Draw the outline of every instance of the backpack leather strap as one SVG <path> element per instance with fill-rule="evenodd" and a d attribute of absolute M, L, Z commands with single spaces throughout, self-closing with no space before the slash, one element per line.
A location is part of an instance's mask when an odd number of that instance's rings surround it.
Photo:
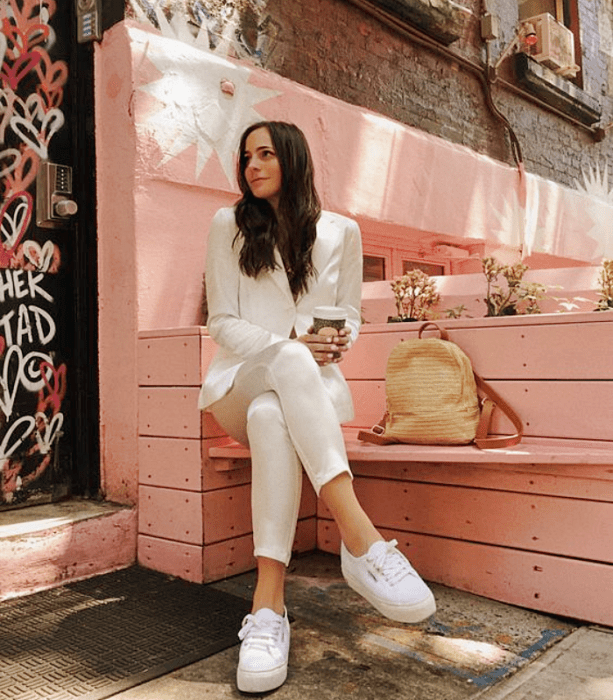
<path fill-rule="evenodd" d="M 385 429 L 385 425 L 388 417 L 388 412 L 386 412 L 382 418 L 370 431 L 360 430 L 357 437 L 359 440 L 373 443 L 379 445 L 388 445 L 397 443 L 397 441 L 385 438 L 383 434 Z"/>
<path fill-rule="evenodd" d="M 421 339 L 423 331 L 431 326 L 435 328 L 439 333 L 441 340 L 449 341 L 449 335 L 446 329 L 440 326 L 436 323 L 432 321 L 428 321 L 423 323 L 420 327 L 418 331 L 418 338 Z"/>
<path fill-rule="evenodd" d="M 521 441 L 523 434 L 523 424 L 520 418 L 506 401 L 474 371 L 475 380 L 478 387 L 487 398 L 483 401 L 480 419 L 477 429 L 475 440 L 475 444 L 482 449 L 504 448 L 516 445 Z M 489 433 L 493 411 L 497 406 L 513 424 L 516 430 L 515 434 L 508 436 L 500 436 L 490 437 Z"/>

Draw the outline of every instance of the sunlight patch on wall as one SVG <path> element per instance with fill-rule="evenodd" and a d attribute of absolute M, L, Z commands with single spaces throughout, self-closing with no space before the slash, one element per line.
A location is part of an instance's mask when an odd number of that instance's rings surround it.
<path fill-rule="evenodd" d="M 358 140 L 356 147 L 357 158 L 354 162 L 354 172 L 350 176 L 351 188 L 349 192 L 349 210 L 357 214 L 363 214 L 376 219 L 384 218 L 388 203 L 387 198 L 396 194 L 390 182 L 391 176 L 396 170 L 397 148 L 397 139 L 404 127 L 385 118 L 370 114 L 362 114 Z"/>

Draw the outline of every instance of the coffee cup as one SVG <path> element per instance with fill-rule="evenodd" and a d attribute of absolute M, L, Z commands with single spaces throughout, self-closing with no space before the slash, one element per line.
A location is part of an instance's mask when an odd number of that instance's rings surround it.
<path fill-rule="evenodd" d="M 313 317 L 313 333 L 325 336 L 335 336 L 339 335 L 340 330 L 345 327 L 347 318 L 346 311 L 342 308 L 330 306 L 319 306 L 314 308 Z"/>

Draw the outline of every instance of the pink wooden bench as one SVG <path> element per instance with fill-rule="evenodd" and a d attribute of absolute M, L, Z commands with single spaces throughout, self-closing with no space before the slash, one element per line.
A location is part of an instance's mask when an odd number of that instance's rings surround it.
<path fill-rule="evenodd" d="M 384 379 L 387 354 L 398 341 L 415 336 L 417 324 L 365 324 L 360 338 L 342 365 L 354 397 L 357 418 L 345 428 L 347 448 L 359 496 L 374 522 L 389 537 L 395 537 L 425 578 L 513 604 L 605 624 L 613 624 L 613 356 L 613 312 L 446 321 L 451 337 L 470 355 L 476 370 L 506 398 L 525 421 L 526 437 L 520 445 L 506 450 L 481 451 L 474 447 L 394 446 L 379 447 L 356 440 L 357 429 L 376 424 L 384 409 Z M 140 376 L 140 502 L 139 559 L 144 565 L 197 581 L 215 580 L 252 567 L 249 502 L 249 451 L 224 436 L 211 418 L 193 411 L 202 375 L 213 352 L 213 343 L 201 327 L 142 333 L 139 340 Z M 338 552 L 339 538 L 334 522 L 306 483 L 295 550 Z M 507 426 L 498 418 L 496 432 L 507 432 Z"/>

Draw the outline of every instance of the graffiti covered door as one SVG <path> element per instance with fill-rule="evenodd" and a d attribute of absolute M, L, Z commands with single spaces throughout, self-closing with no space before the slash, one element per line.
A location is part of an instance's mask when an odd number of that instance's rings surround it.
<path fill-rule="evenodd" d="M 76 232 L 71 221 L 74 205 L 64 206 L 63 216 L 56 216 L 52 228 L 37 225 L 41 209 L 36 200 L 42 174 L 49 162 L 71 166 L 73 141 L 68 97 L 70 13 L 72 3 L 53 0 L 1 0 L 0 5 L 0 47 L 1 71 L 0 114 L 1 230 L 0 253 L 0 510 L 54 500 L 70 493 L 72 466 L 69 394 L 74 332 L 72 249 Z M 62 182 L 54 184 L 51 189 L 66 189 L 72 173 L 69 166 L 60 170 Z"/>

